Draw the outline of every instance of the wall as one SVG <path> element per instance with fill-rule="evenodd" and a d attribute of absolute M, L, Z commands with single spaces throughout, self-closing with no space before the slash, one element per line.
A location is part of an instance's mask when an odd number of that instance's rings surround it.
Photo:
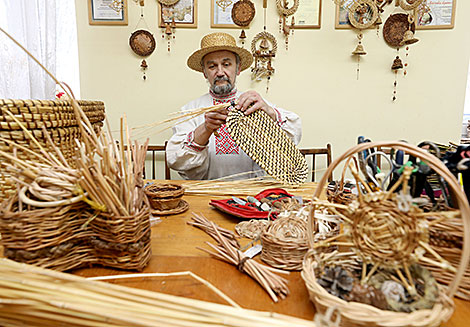
<path fill-rule="evenodd" d="M 255 89 L 276 105 L 297 112 L 303 119 L 303 136 L 300 147 L 318 147 L 330 142 L 333 146 L 333 155 L 337 156 L 356 143 L 357 135 L 363 135 L 377 141 L 405 139 L 414 144 L 423 140 L 432 140 L 444 143 L 450 141 L 459 142 L 470 53 L 470 22 L 464 14 L 470 12 L 470 1 L 457 0 L 455 27 L 451 30 L 418 30 L 416 36 L 421 41 L 410 46 L 408 76 L 398 75 L 398 100 L 392 102 L 394 75 L 390 68 L 397 51 L 384 42 L 381 33 L 377 36 L 375 29 L 365 31 L 363 43 L 368 54 L 360 59 L 360 80 L 356 80 L 356 62 L 351 53 L 357 43 L 356 34 L 353 30 L 334 30 L 335 7 L 332 0 L 322 0 L 321 30 L 296 30 L 289 42 L 289 50 L 285 50 L 283 36 L 278 33 L 278 16 L 274 1 L 270 0 L 267 11 L 268 31 L 274 34 L 278 41 L 278 53 L 272 64 L 276 70 L 266 95 L 266 82 L 252 82 L 247 70 L 238 79 L 239 90 Z M 119 117 L 126 114 L 130 126 L 136 127 L 166 119 L 169 113 L 176 111 L 185 103 L 207 92 L 207 85 L 201 75 L 186 67 L 186 58 L 199 47 L 201 36 L 218 30 L 210 28 L 210 0 L 198 0 L 198 29 L 178 29 L 169 53 L 157 25 L 157 5 L 155 0 L 145 0 L 144 17 L 157 41 L 157 49 L 147 60 L 149 67 L 145 83 L 139 68 L 141 58 L 133 54 L 128 44 L 129 37 L 135 29 L 140 16 L 140 9 L 134 0 L 128 0 L 129 14 L 129 26 L 92 26 L 88 24 L 87 0 L 76 0 L 80 64 L 81 92 L 83 99 L 99 99 L 105 101 L 108 116 L 114 129 L 119 126 Z M 247 34 L 249 47 L 252 38 L 263 29 L 263 9 L 261 0 L 253 0 L 257 13 Z M 171 135 L 170 130 L 157 135 L 155 127 L 152 133 L 146 132 L 153 144 L 161 143 Z M 239 29 L 219 29 L 238 37 Z M 390 5 L 382 19 L 395 9 Z M 404 59 L 405 51 L 401 49 L 400 55 Z"/>

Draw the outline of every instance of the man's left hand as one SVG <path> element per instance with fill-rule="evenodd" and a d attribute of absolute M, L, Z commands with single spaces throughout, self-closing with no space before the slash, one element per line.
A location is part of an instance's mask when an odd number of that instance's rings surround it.
<path fill-rule="evenodd" d="M 267 104 L 259 94 L 253 90 L 242 93 L 238 99 L 238 102 L 235 108 L 245 113 L 245 115 L 249 115 L 257 110 L 262 110 L 266 112 L 273 120 L 277 120 L 277 116 L 275 110 Z"/>

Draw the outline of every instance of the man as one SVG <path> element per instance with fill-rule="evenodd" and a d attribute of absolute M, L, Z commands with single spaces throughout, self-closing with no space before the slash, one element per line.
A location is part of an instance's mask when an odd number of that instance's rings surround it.
<path fill-rule="evenodd" d="M 228 132 L 225 124 L 229 109 L 223 109 L 218 111 L 210 112 L 174 126 L 174 133 L 167 145 L 167 161 L 170 167 L 178 172 L 184 179 L 215 179 L 231 175 L 238 175 L 234 178 L 246 178 L 264 175 L 260 167 L 233 141 Z M 204 37 L 201 41 L 201 49 L 197 50 L 188 58 L 187 65 L 192 69 L 203 73 L 210 86 L 208 93 L 182 107 L 182 111 L 216 105 L 234 100 L 236 104 L 235 109 L 241 110 L 247 115 L 257 110 L 263 110 L 283 129 L 296 144 L 300 141 L 301 133 L 301 122 L 298 115 L 273 106 L 267 102 L 255 91 L 239 92 L 236 88 L 236 77 L 244 70 L 251 66 L 253 58 L 250 52 L 237 46 L 234 38 L 226 33 L 212 33 Z"/>

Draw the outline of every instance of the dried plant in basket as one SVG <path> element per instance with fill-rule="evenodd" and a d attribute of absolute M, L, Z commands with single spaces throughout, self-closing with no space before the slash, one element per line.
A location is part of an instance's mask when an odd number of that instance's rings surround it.
<path fill-rule="evenodd" d="M 262 168 L 272 177 L 289 185 L 300 185 L 306 182 L 308 172 L 308 167 L 305 159 L 293 142 L 281 128 L 262 110 L 258 110 L 249 115 L 245 115 L 241 110 L 229 110 L 227 121 L 227 125 L 230 135 L 243 150 Z"/>
<path fill-rule="evenodd" d="M 411 173 L 407 168 L 396 184 L 388 191 L 372 191 L 351 165 L 351 171 L 356 179 L 362 183 L 367 192 L 359 195 L 357 200 L 348 205 L 333 204 L 316 200 L 328 177 L 339 163 L 357 153 L 373 147 L 392 147 L 404 151 L 426 162 L 433 169 L 444 178 L 454 193 L 459 208 L 457 216 L 464 221 L 465 234 L 469 235 L 470 209 L 465 197 L 456 180 L 439 159 L 420 149 L 405 143 L 397 142 L 392 143 L 380 142 L 363 144 L 352 148 L 333 162 L 320 182 L 319 187 L 314 196 L 313 206 L 324 206 L 343 219 L 344 227 L 342 232 L 335 237 L 315 243 L 312 232 L 314 227 L 312 213 L 309 218 L 308 229 L 309 252 L 306 256 L 303 265 L 302 276 L 307 286 L 311 299 L 319 312 L 324 313 L 328 307 L 336 306 L 341 316 L 341 326 L 438 326 L 449 318 L 454 310 L 451 298 L 455 293 L 462 278 L 469 259 L 468 238 L 464 244 L 464 250 L 457 269 L 453 267 L 429 246 L 429 230 L 433 225 L 450 218 L 456 217 L 456 212 L 440 212 L 426 213 L 411 203 L 408 190 L 408 180 Z M 420 263 L 428 263 L 454 274 L 452 281 L 447 288 L 439 288 L 438 298 L 431 309 L 419 309 L 409 313 L 384 310 L 361 303 L 347 302 L 327 292 L 317 281 L 323 267 L 330 265 L 352 265 L 360 266 L 361 274 L 359 278 L 364 285 L 376 276 L 375 272 L 386 270 L 393 272 L 397 283 L 403 285 L 408 293 L 419 300 L 414 266 Z M 403 187 L 399 194 L 392 193 L 399 186 Z M 436 218 L 432 223 L 427 220 L 428 215 Z M 335 245 L 341 250 L 330 250 Z"/>

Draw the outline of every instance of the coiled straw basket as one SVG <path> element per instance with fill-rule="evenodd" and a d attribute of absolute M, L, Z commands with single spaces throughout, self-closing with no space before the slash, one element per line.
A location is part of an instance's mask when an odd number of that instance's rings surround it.
<path fill-rule="evenodd" d="M 17 122 L 26 128 L 46 151 L 54 152 L 47 140 L 48 136 L 44 132 L 44 127 L 54 143 L 61 151 L 68 162 L 74 167 L 73 154 L 76 146 L 75 139 L 80 138 L 80 133 L 74 110 L 70 101 L 66 100 L 22 100 L 0 99 L 0 150 L 9 153 L 15 152 L 18 159 L 37 161 L 36 157 L 25 151 L 13 146 L 9 140 L 39 153 L 38 147 Z M 104 103 L 100 101 L 79 100 L 78 103 L 90 121 L 96 133 L 102 127 L 105 116 Z M 0 200 L 7 197 L 13 186 L 3 165 L 0 169 Z"/>
<path fill-rule="evenodd" d="M 470 208 L 466 197 L 455 178 L 439 159 L 419 148 L 402 142 L 377 142 L 375 143 L 363 143 L 350 149 L 332 163 L 328 168 L 314 194 L 314 199 L 319 197 L 321 190 L 325 187 L 328 178 L 340 163 L 359 152 L 376 147 L 391 147 L 397 150 L 401 150 L 424 161 L 438 174 L 444 178 L 452 192 L 459 209 L 464 231 L 463 251 L 456 272 L 448 286 L 439 286 L 439 298 L 431 309 L 414 311 L 410 313 L 382 310 L 367 304 L 355 302 L 348 302 L 328 293 L 323 287 L 318 284 L 316 278 L 320 272 L 319 267 L 323 262 L 315 262 L 315 244 L 313 230 L 314 220 L 312 216 L 314 209 L 312 209 L 308 223 L 308 241 L 310 249 L 305 258 L 303 264 L 302 276 L 306 284 L 310 298 L 319 313 L 325 314 L 326 310 L 331 307 L 336 307 L 341 319 L 340 325 L 349 327 L 364 326 L 437 326 L 449 319 L 454 309 L 452 298 L 457 290 L 469 261 L 470 252 L 468 236 L 470 232 Z"/>

